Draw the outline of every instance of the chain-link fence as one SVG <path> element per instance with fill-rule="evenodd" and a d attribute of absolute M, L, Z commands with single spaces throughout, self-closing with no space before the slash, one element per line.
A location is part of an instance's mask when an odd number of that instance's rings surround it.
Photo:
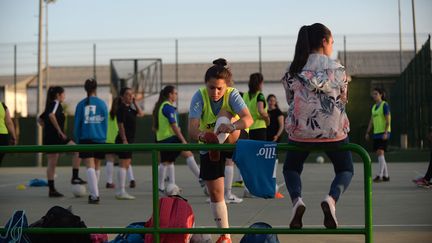
<path fill-rule="evenodd" d="M 391 93 L 392 107 L 392 134 L 398 137 L 402 135 L 401 140 L 405 139 L 408 147 L 422 147 L 428 132 L 428 127 L 432 126 L 432 91 L 431 54 L 430 39 L 430 35 L 427 41 L 401 74 L 394 86 Z"/>

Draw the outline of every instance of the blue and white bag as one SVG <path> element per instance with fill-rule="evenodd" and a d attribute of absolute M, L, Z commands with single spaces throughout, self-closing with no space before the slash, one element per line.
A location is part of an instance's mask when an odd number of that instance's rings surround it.
<path fill-rule="evenodd" d="M 19 210 L 14 212 L 13 216 L 9 219 L 5 226 L 6 231 L 5 235 L 0 235 L 0 243 L 30 243 L 30 241 L 25 234 L 22 233 L 22 229 L 28 227 L 28 223 L 27 218 L 24 211 L 23 210 Z"/>
<path fill-rule="evenodd" d="M 252 195 L 263 198 L 274 198 L 276 191 L 276 184 L 277 154 L 277 143 L 265 141 L 251 140 L 239 139 L 236 145 L 236 149 L 233 158 L 241 173 L 246 187 Z"/>

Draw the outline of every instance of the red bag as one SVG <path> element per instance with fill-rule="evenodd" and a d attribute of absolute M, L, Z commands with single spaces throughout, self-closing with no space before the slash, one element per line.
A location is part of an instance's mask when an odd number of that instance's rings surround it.
<path fill-rule="evenodd" d="M 187 200 L 180 196 L 172 196 L 168 197 L 163 197 L 159 199 L 160 226 L 160 228 L 190 228 L 194 227 L 194 214 L 191 205 L 187 201 Z M 190 234 L 160 234 L 160 243 L 188 243 L 192 235 Z M 149 243 L 153 242 L 153 234 L 146 234 L 144 242 Z M 153 227 L 153 217 L 146 223 L 146 227 Z"/>

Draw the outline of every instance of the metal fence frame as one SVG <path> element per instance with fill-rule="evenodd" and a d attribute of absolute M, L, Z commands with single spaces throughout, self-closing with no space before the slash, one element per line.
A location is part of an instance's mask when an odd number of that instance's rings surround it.
<path fill-rule="evenodd" d="M 372 195 L 371 160 L 368 154 L 364 148 L 357 144 L 349 143 L 336 148 L 333 150 L 344 151 L 352 151 L 356 153 L 361 157 L 364 167 L 364 202 L 365 228 L 340 228 L 334 229 L 314 228 L 292 229 L 283 227 L 279 227 L 268 229 L 242 228 L 160 228 L 159 214 L 158 175 L 158 151 L 209 150 L 235 150 L 235 144 L 208 145 L 206 144 L 134 144 L 94 145 L 71 145 L 29 146 L 0 146 L 0 153 L 36 153 L 41 152 L 45 153 L 50 152 L 85 152 L 94 151 L 107 152 L 138 151 L 142 152 L 149 151 L 152 153 L 152 178 L 153 200 L 153 212 L 154 226 L 149 228 L 134 229 L 132 228 L 29 228 L 23 228 L 22 233 L 47 234 L 55 233 L 60 234 L 117 233 L 152 233 L 154 236 L 154 242 L 160 243 L 160 234 L 173 233 L 200 233 L 221 234 L 225 233 L 236 234 L 339 234 L 358 234 L 365 235 L 365 242 L 369 243 L 373 242 L 372 216 Z M 294 145 L 284 144 L 277 144 L 278 151 L 305 151 L 316 152 L 323 151 L 324 148 L 317 147 L 312 149 L 308 149 Z M 0 233 L 4 233 L 6 229 L 0 227 Z"/>

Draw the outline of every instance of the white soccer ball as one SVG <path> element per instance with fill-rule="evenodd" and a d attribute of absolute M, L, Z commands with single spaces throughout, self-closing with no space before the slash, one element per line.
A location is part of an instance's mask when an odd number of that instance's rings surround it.
<path fill-rule="evenodd" d="M 319 156 L 317 157 L 316 158 L 316 162 L 320 164 L 323 164 L 325 161 L 323 156 Z"/>
<path fill-rule="evenodd" d="M 190 243 L 212 243 L 212 239 L 211 234 L 193 234 L 190 240 Z"/>
<path fill-rule="evenodd" d="M 172 183 L 166 186 L 166 192 L 167 196 L 181 195 L 180 194 L 180 189 L 176 184 Z"/>
<path fill-rule="evenodd" d="M 77 184 L 73 184 L 71 189 L 72 193 L 75 197 L 82 197 L 87 195 L 87 193 L 85 185 Z"/>

